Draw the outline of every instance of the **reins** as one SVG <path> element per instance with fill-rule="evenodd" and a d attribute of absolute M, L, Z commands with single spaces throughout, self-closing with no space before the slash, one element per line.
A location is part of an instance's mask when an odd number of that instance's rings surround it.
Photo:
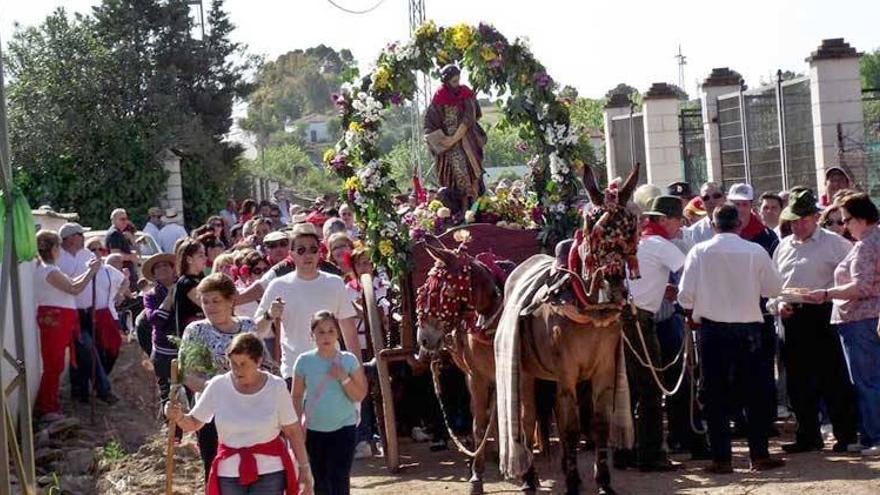
<path fill-rule="evenodd" d="M 488 438 L 496 417 L 497 410 L 495 398 L 495 394 L 490 394 L 490 416 L 488 421 L 482 438 L 474 451 L 469 450 L 453 431 L 450 425 L 447 412 L 442 399 L 442 391 L 440 383 L 440 360 L 436 358 L 430 362 L 434 389 L 441 411 L 445 427 L 448 434 L 459 451 L 469 457 L 474 458 L 482 454 L 486 447 Z"/>

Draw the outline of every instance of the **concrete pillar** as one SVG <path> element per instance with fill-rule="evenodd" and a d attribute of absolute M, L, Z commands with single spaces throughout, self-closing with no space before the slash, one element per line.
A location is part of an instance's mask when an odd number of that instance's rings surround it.
<path fill-rule="evenodd" d="M 701 98 L 702 116 L 707 165 L 707 171 L 708 181 L 721 183 L 721 153 L 717 98 L 722 95 L 738 91 L 743 83 L 742 75 L 724 66 L 723 68 L 714 68 L 701 86 Z"/>
<path fill-rule="evenodd" d="M 681 164 L 680 135 L 679 126 L 679 100 L 673 88 L 665 83 L 654 83 L 643 98 L 643 112 L 647 182 L 663 187 L 670 183 L 683 180 L 684 176 Z"/>
<path fill-rule="evenodd" d="M 609 183 L 618 176 L 617 159 L 614 149 L 614 141 L 615 137 L 612 132 L 612 120 L 615 116 L 630 115 L 632 103 L 628 95 L 621 93 L 614 93 L 610 98 L 606 104 L 603 113 L 603 117 L 605 133 L 605 150 L 607 179 Z M 623 157 L 627 161 L 630 157 Z"/>
<path fill-rule="evenodd" d="M 182 186 L 182 179 L 180 163 L 180 158 L 170 150 L 166 150 L 161 153 L 159 158 L 168 174 L 165 193 L 160 202 L 163 208 L 173 208 L 178 211 L 177 222 L 184 226 L 184 210 Z"/>
<path fill-rule="evenodd" d="M 806 59 L 810 66 L 810 83 L 817 182 L 820 193 L 824 193 L 824 174 L 827 169 L 837 165 L 845 169 L 855 185 L 865 188 L 867 177 L 863 153 L 857 153 L 864 147 L 864 122 L 859 65 L 860 54 L 841 38 L 823 40 L 821 45 Z"/>

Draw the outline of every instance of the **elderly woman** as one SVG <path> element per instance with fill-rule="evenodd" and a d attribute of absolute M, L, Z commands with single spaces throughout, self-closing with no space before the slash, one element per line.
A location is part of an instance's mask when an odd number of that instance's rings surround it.
<path fill-rule="evenodd" d="M 818 303 L 833 301 L 831 322 L 837 325 L 855 388 L 861 420 L 862 455 L 880 455 L 880 336 L 878 332 L 878 316 L 880 312 L 880 229 L 878 225 L 880 213 L 867 194 L 857 193 L 840 198 L 838 202 L 845 227 L 856 241 L 850 253 L 840 262 L 834 273 L 834 288 L 809 292 L 808 298 L 811 302 Z"/>
<path fill-rule="evenodd" d="M 175 345 L 169 341 L 169 336 L 177 335 L 174 325 L 174 307 L 176 280 L 175 263 L 175 255 L 166 253 L 153 255 L 145 261 L 142 269 L 143 277 L 155 285 L 143 295 L 143 300 L 145 316 L 151 327 L 151 351 L 150 356 L 160 393 L 160 398 L 162 405 L 168 400 L 170 385 L 170 372 L 171 362 L 177 355 L 178 351 Z"/>
<path fill-rule="evenodd" d="M 61 252 L 61 238 L 56 232 L 49 230 L 42 230 L 36 234 L 38 254 L 40 262 L 34 273 L 34 291 L 37 308 L 37 321 L 40 333 L 40 350 L 43 363 L 43 371 L 34 407 L 35 415 L 46 421 L 54 421 L 62 418 L 59 394 L 60 376 L 64 370 L 65 360 L 64 354 L 67 347 L 73 348 L 73 344 L 79 333 L 79 319 L 76 307 L 75 296 L 81 293 L 89 284 L 102 265 L 99 259 L 89 261 L 87 271 L 72 279 L 65 275 L 56 264 Z M 76 365 L 71 351 L 72 366 Z"/>
<path fill-rule="evenodd" d="M 207 349 L 210 356 L 210 362 L 198 363 L 203 369 L 198 372 L 186 370 L 183 381 L 187 388 L 196 393 L 201 393 L 205 388 L 207 381 L 214 376 L 229 371 L 229 363 L 226 358 L 226 351 L 235 336 L 242 333 L 252 333 L 257 330 L 253 319 L 234 316 L 234 300 L 237 292 L 233 281 L 229 276 L 218 273 L 207 276 L 198 284 L 197 291 L 200 303 L 204 311 L 205 318 L 188 324 L 183 334 L 179 359 L 185 362 L 188 347 Z M 217 432 L 213 423 L 207 422 L 198 431 L 198 443 L 207 478 L 213 461 L 217 452 Z"/>
<path fill-rule="evenodd" d="M 270 495 L 295 494 L 312 495 L 312 479 L 301 426 L 283 379 L 262 371 L 263 347 L 259 339 L 250 334 L 239 334 L 231 340 L 226 351 L 230 371 L 218 375 L 207 382 L 193 409 L 185 416 L 177 404 L 168 404 L 165 414 L 185 431 L 201 431 L 208 424 L 215 424 L 220 445 L 216 456 L 213 460 L 207 486 L 207 495 L 235 495 L 248 493 Z M 299 488 L 296 473 L 287 447 L 282 439 L 282 435 L 287 438 L 299 465 Z"/>

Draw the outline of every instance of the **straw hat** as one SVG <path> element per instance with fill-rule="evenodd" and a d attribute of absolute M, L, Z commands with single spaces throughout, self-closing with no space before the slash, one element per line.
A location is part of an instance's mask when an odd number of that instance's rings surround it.
<path fill-rule="evenodd" d="M 143 264 L 141 269 L 143 278 L 144 278 L 151 282 L 155 282 L 156 280 L 153 273 L 154 267 L 158 264 L 164 262 L 170 263 L 173 267 L 176 263 L 175 255 L 168 253 L 159 253 L 148 258 Z"/>

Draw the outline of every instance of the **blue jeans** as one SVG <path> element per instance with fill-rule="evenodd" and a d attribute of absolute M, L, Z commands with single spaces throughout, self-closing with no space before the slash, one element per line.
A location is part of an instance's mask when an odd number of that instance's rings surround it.
<path fill-rule="evenodd" d="M 219 477 L 219 486 L 221 495 L 282 495 L 286 487 L 286 476 L 283 470 L 278 472 L 265 474 L 258 477 L 257 481 L 247 486 L 243 486 L 239 484 L 239 478 Z"/>
<path fill-rule="evenodd" d="M 862 438 L 862 443 L 867 446 L 880 445 L 880 336 L 878 336 L 878 318 L 873 318 L 836 325 L 841 339 L 850 373 L 856 392 L 856 396 L 859 413 Z"/>
<path fill-rule="evenodd" d="M 744 406 L 748 421 L 748 442 L 751 460 L 768 457 L 768 433 L 772 412 L 772 384 L 767 380 L 769 363 L 766 351 L 762 323 L 721 323 L 703 319 L 700 332 L 700 343 L 706 402 L 706 411 L 713 460 L 717 462 L 731 462 L 731 437 L 729 419 L 733 410 Z"/>

